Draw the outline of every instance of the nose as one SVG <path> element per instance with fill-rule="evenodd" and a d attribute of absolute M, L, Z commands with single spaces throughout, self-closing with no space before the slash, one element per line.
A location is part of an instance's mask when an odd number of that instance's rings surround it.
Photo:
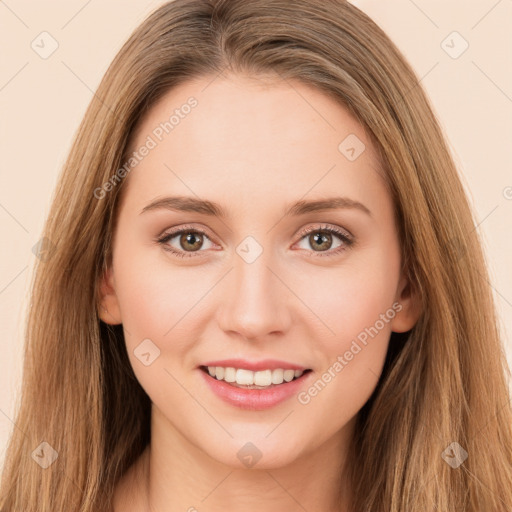
<path fill-rule="evenodd" d="M 269 251 L 264 251 L 256 260 L 249 264 L 236 254 L 234 258 L 234 267 L 227 277 L 222 294 L 219 298 L 219 306 L 217 312 L 218 324 L 223 331 L 232 336 L 236 334 L 250 340 L 264 339 L 270 335 L 276 336 L 287 331 L 291 324 L 291 313 L 289 307 L 293 295 L 282 281 L 286 282 L 286 276 L 281 275 L 274 262 L 270 262 Z"/>

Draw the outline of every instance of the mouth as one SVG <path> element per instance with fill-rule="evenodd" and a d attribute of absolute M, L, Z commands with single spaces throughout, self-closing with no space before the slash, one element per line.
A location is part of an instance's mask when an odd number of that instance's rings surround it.
<path fill-rule="evenodd" d="M 211 379 L 222 382 L 236 388 L 256 390 L 264 390 L 281 387 L 303 378 L 312 371 L 311 369 L 299 370 L 277 368 L 257 371 L 231 367 L 225 367 L 205 366 L 203 365 L 198 368 L 205 373 Z"/>

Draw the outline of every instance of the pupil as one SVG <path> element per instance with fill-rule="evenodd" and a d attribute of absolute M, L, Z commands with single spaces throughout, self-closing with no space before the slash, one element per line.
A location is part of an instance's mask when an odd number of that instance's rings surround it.
<path fill-rule="evenodd" d="M 182 235 L 182 244 L 184 243 L 185 247 L 188 244 L 192 246 L 191 249 L 194 251 L 198 249 L 201 243 L 200 237 L 193 233 L 187 233 L 189 234 Z M 194 245 L 194 241 L 195 239 L 196 243 Z M 196 247 L 193 246 L 195 245 Z"/>
<path fill-rule="evenodd" d="M 322 245 L 322 241 L 327 244 L 327 246 L 330 241 L 330 234 L 326 233 L 318 233 L 317 231 L 317 233 L 313 235 L 314 244 L 315 243 L 317 243 L 317 238 L 319 237 L 321 238 L 320 245 Z M 328 246 L 322 249 L 320 250 L 327 250 L 328 248 Z"/>

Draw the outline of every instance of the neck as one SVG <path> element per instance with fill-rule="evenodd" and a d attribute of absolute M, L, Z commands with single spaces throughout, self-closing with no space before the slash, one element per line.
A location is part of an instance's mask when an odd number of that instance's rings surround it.
<path fill-rule="evenodd" d="M 347 450 L 353 430 L 354 420 L 348 424 L 328 441 L 284 465 L 258 468 L 258 464 L 251 468 L 232 467 L 215 460 L 187 439 L 168 422 L 157 408 L 153 405 L 151 425 L 151 443 L 145 450 L 124 480 L 126 495 L 131 495 L 118 510 L 129 510 L 134 503 L 139 504 L 133 510 L 168 512 L 179 510 L 189 512 L 243 510 L 247 512 L 280 512 L 284 509 L 313 512 L 347 512 L 348 494 L 343 469 L 345 465 Z"/>

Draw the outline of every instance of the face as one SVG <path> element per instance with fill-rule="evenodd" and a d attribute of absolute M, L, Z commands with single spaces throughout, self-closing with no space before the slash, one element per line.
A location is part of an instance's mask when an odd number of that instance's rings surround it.
<path fill-rule="evenodd" d="M 259 467 L 281 467 L 348 433 L 359 410 L 372 394 L 381 373 L 391 332 L 409 331 L 417 319 L 402 275 L 399 244 L 392 202 L 372 144 L 359 123 L 341 105 L 314 88 L 298 82 L 265 81 L 239 76 L 197 79 L 173 89 L 153 107 L 139 125 L 131 144 L 141 158 L 128 174 L 113 243 L 113 265 L 102 281 L 102 319 L 109 323 L 123 323 L 128 354 L 136 376 L 151 399 L 161 424 L 217 461 L 241 468 L 240 448 L 262 454 Z M 279 379 L 279 370 L 307 370 L 298 379 L 264 389 L 245 390 L 210 376 L 201 367 L 220 362 L 229 371 L 211 370 L 220 376 Z M 259 373 L 237 372 L 235 368 L 257 369 Z"/>

